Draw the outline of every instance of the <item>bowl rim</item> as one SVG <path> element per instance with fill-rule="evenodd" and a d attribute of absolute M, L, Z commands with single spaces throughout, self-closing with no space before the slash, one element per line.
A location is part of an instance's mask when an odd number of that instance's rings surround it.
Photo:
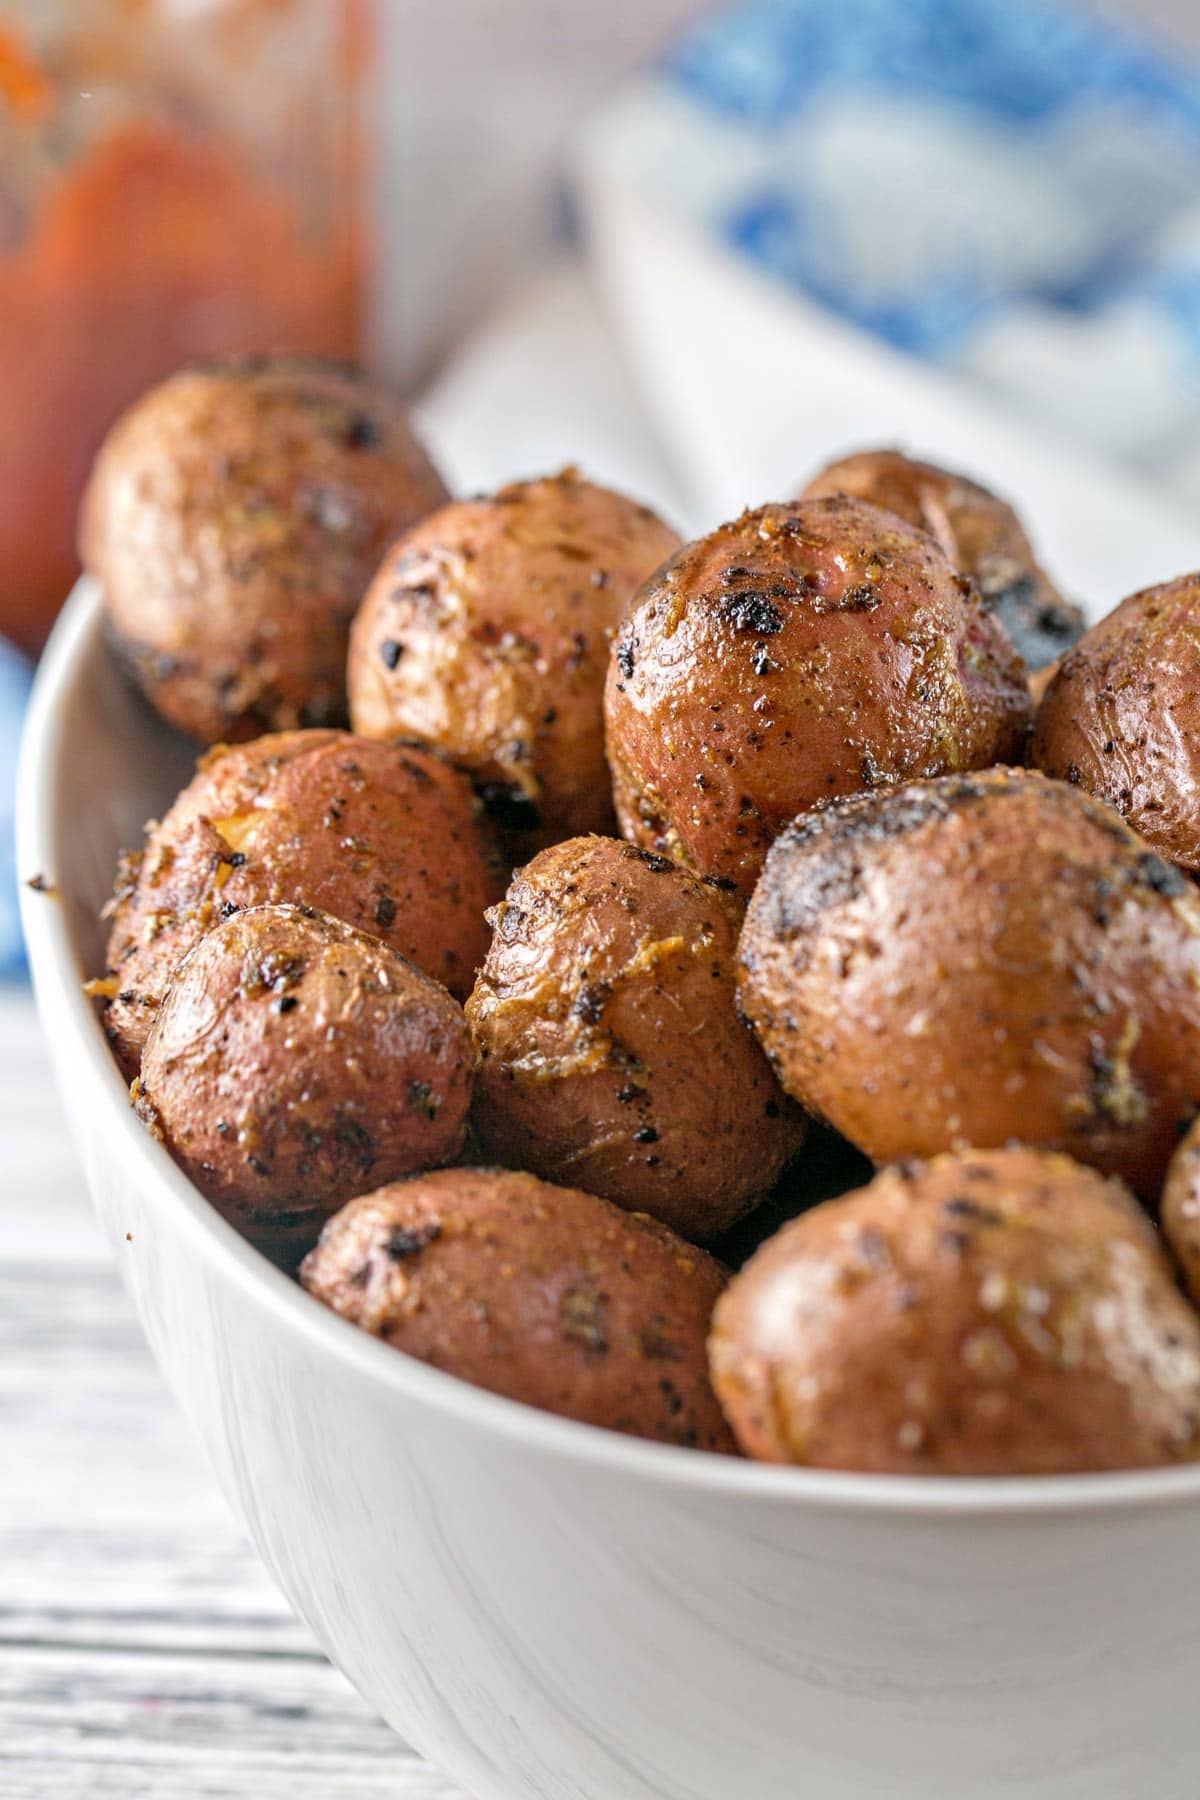
<path fill-rule="evenodd" d="M 171 1209 L 199 1255 L 290 1331 L 297 1332 L 348 1371 L 483 1432 L 526 1443 L 532 1450 L 579 1466 L 599 1468 L 644 1483 L 805 1513 L 861 1511 L 927 1519 L 1003 1519 L 1168 1508 L 1200 1504 L 1200 1464 L 1094 1474 L 981 1478 L 859 1473 L 766 1464 L 639 1439 L 559 1417 L 485 1390 L 401 1353 L 334 1314 L 263 1257 L 224 1220 L 137 1121 L 93 1005 L 85 996 L 63 908 L 53 893 L 31 891 L 29 882 L 40 875 L 52 891 L 57 885 L 54 825 L 69 690 L 80 666 L 102 646 L 101 601 L 97 585 L 85 575 L 64 605 L 37 672 L 23 736 L 18 771 L 17 858 L 23 926 L 43 1029 L 64 1032 L 83 1081 L 69 1105 L 94 1113 L 113 1152 L 136 1168 L 139 1184 L 157 1206 Z"/>

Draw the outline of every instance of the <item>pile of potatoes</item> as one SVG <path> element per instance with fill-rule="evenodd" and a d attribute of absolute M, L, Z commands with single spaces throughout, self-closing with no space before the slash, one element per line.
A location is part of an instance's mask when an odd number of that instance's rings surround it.
<path fill-rule="evenodd" d="M 969 479 L 890 451 L 860 452 L 687 546 L 649 509 L 570 470 L 454 502 L 395 401 L 353 369 L 281 356 L 188 369 L 149 393 L 109 434 L 84 504 L 81 548 L 102 589 L 110 643 L 151 706 L 205 747 L 193 779 L 117 872 L 105 973 L 91 984 L 139 1118 L 232 1226 L 358 1327 L 453 1375 L 565 1417 L 680 1446 L 824 1468 L 974 1476 L 1121 1469 L 1200 1459 L 1200 819 L 1200 574 L 1132 596 L 1092 629 L 1052 585 L 1012 508 Z"/>

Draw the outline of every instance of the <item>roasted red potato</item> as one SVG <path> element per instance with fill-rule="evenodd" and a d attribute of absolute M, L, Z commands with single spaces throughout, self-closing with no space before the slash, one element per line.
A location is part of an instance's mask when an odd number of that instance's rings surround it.
<path fill-rule="evenodd" d="M 734 992 L 740 912 L 726 895 L 662 857 L 608 838 L 578 838 L 544 851 L 515 875 L 505 900 L 491 915 L 494 940 L 466 1008 L 480 1057 L 473 1120 L 488 1157 L 655 1214 L 690 1239 L 704 1240 L 729 1227 L 769 1191 L 802 1138 L 799 1110 L 782 1092 L 757 1042 L 735 1014 Z"/>
<path fill-rule="evenodd" d="M 313 1244 L 326 1217 L 373 1179 L 385 1181 L 453 1161 L 463 1147 L 475 1057 L 461 1010 L 446 990 L 381 941 L 314 909 L 270 905 L 236 914 L 204 937 L 177 971 L 148 1036 L 134 1098 L 138 1114 L 197 1186 L 246 1237 L 278 1261 L 292 1267 Z"/>
<path fill-rule="evenodd" d="M 1163 1234 L 1187 1291 L 1194 1303 L 1200 1306 L 1200 1115 L 1189 1126 L 1169 1164 L 1160 1204 L 1160 1221 Z"/>
<path fill-rule="evenodd" d="M 463 999 L 489 943 L 484 911 L 503 889 L 499 852 L 466 778 L 422 746 L 387 745 L 336 731 L 313 730 L 266 736 L 244 746 L 211 751 L 161 822 L 149 826 L 144 850 L 124 860 L 112 903 L 106 975 L 93 989 L 106 997 L 105 1026 L 125 1073 L 136 1074 L 143 1044 L 175 970 L 206 931 L 238 910 L 274 903 L 308 904 L 384 939 Z"/>
<path fill-rule="evenodd" d="M 714 1304 L 728 1277 L 719 1264 L 647 1216 L 625 1212 L 597 1196 L 544 1183 L 525 1173 L 458 1167 L 389 1186 L 348 1203 L 329 1223 L 300 1271 L 306 1289 L 342 1316 L 406 1353 L 485 1389 L 568 1418 L 669 1444 L 733 1453 L 737 1448 L 709 1383 L 704 1347 Z"/>
<path fill-rule="evenodd" d="M 436 747 L 469 773 L 497 822 L 508 832 L 515 861 L 567 836 L 612 826 L 611 783 L 603 752 L 602 691 L 613 632 L 639 583 L 679 547 L 679 539 L 652 511 L 569 470 L 555 477 L 513 484 L 492 496 L 448 506 L 401 539 L 381 569 L 354 624 L 349 663 L 350 707 L 355 730 L 373 737 L 409 736 Z"/>
<path fill-rule="evenodd" d="M 927 535 L 875 507 L 843 497 L 761 507 L 684 549 L 643 587 L 619 630 L 606 688 L 607 739 L 618 816 L 624 836 L 748 897 L 773 838 L 796 814 L 848 793 L 1020 756 L 1031 713 L 1023 663 L 968 583 Z"/>
<path fill-rule="evenodd" d="M 748 911 L 740 945 L 739 1000 L 787 1089 L 878 1162 L 1017 1141 L 1058 1149 L 1123 1178 L 1144 1198 L 1155 1200 L 1180 1128 L 1200 1109 L 1200 895 L 1180 871 L 1160 858 L 1108 808 L 1076 789 L 1024 771 L 993 770 L 845 800 L 798 820 L 776 843 Z"/>
<path fill-rule="evenodd" d="M 101 584 L 111 642 L 152 704 L 170 723 L 206 743 L 249 738 L 268 731 L 342 723 L 346 716 L 345 662 L 350 621 L 390 541 L 448 497 L 446 487 L 412 432 L 400 403 L 352 367 L 319 359 L 282 356 L 245 358 L 181 371 L 147 393 L 114 424 L 99 453 L 80 514 L 80 559 Z"/>
<path fill-rule="evenodd" d="M 1189 575 L 1130 596 L 1082 637 L 1053 673 L 1038 711 L 1032 758 L 1046 773 L 1078 785 L 1115 807 L 1161 855 L 1190 869 L 1200 871 L 1200 575 Z"/>
<path fill-rule="evenodd" d="M 959 474 L 892 449 L 862 451 L 832 463 L 809 482 L 802 497 L 842 494 L 882 507 L 933 536 L 958 571 L 976 582 L 985 608 L 1000 621 L 1032 675 L 1056 661 L 1083 632 L 1085 623 L 1081 608 L 1065 600 L 1041 567 L 1026 532 L 1013 508 L 984 486 Z"/>
<path fill-rule="evenodd" d="M 1123 1185 L 1057 1154 L 1017 1149 L 951 1154 L 882 1172 L 866 1188 L 819 1206 L 787 1226 L 758 1252 L 718 1302 L 710 1348 L 713 1382 L 743 1449 L 759 1459 L 846 1470 L 963 1476 L 1050 1474 L 1145 1467 L 1194 1460 L 1200 1450 L 1200 1320 L 1177 1291 L 1151 1226 Z"/>

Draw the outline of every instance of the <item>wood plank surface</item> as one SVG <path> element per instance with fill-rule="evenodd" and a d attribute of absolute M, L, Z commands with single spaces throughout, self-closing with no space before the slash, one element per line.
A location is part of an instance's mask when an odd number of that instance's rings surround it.
<path fill-rule="evenodd" d="M 27 992 L 0 989 L 0 1800 L 81 1800 L 94 1795 L 143 1800 L 466 1800 L 461 1790 L 406 1749 L 329 1665 L 272 1584 L 233 1518 L 157 1370 L 89 1212 Z"/>

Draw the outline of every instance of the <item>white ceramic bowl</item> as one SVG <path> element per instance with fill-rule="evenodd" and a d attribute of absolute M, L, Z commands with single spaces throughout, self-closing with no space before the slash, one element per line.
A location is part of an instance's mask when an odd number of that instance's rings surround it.
<path fill-rule="evenodd" d="M 24 878 L 42 874 L 54 893 L 25 893 L 26 928 L 40 1006 L 93 1195 L 157 1356 L 270 1569 L 333 1660 L 403 1736 L 485 1800 L 1003 1800 L 1195 1800 L 1200 1758 L 1200 1469 L 1010 1482 L 867 1478 L 766 1467 L 638 1442 L 559 1420 L 478 1391 L 386 1348 L 325 1310 L 239 1240 L 137 1124 L 80 981 L 103 962 L 99 912 L 118 853 L 181 784 L 191 757 L 127 692 L 104 651 L 94 594 L 82 583 L 61 619 L 38 678 L 21 773 L 19 860 Z"/>

